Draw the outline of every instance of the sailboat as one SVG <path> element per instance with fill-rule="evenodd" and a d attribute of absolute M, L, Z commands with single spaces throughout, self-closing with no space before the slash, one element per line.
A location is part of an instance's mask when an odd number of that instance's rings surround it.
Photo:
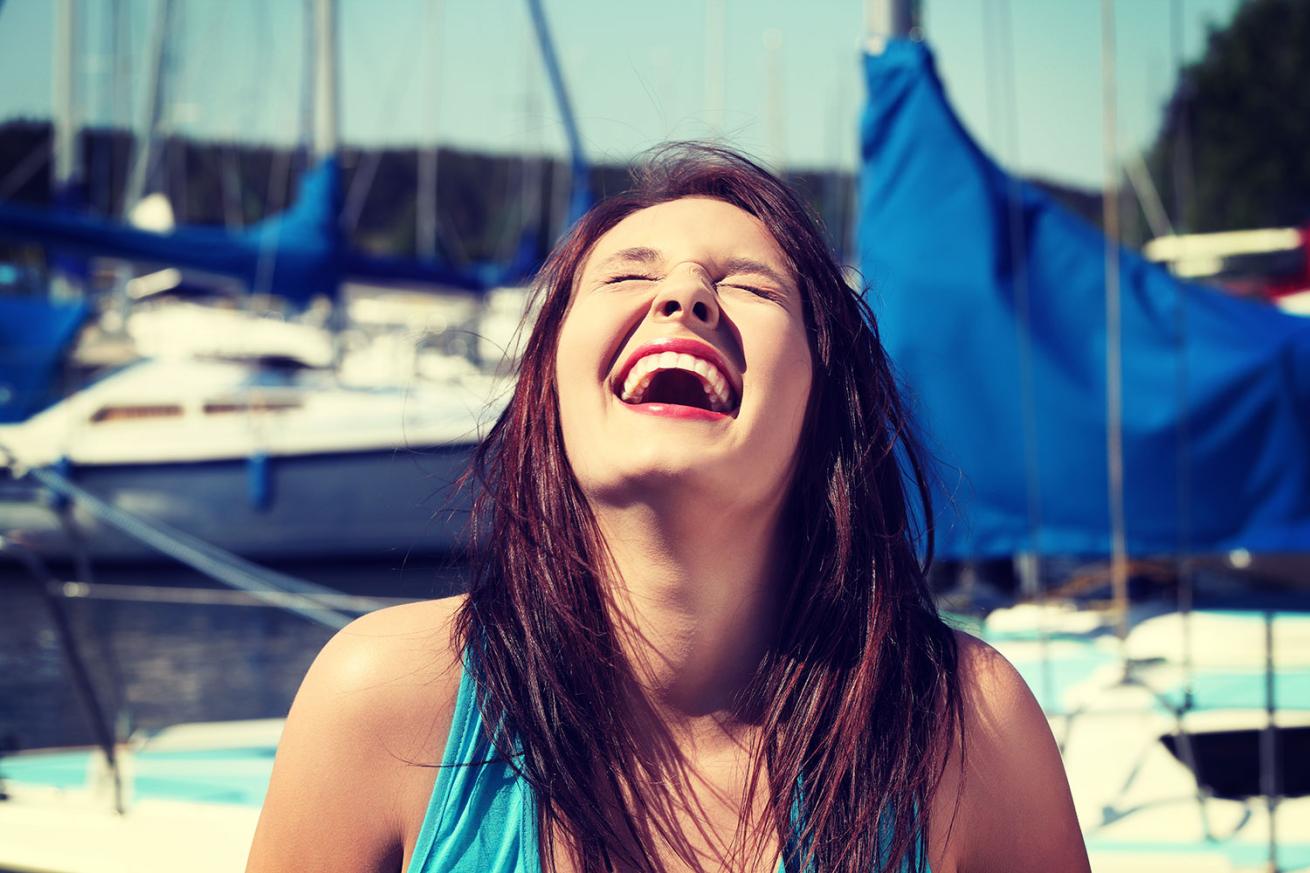
<path fill-rule="evenodd" d="M 316 165 L 301 181 L 299 196 L 288 210 L 242 232 L 202 227 L 152 229 L 126 226 L 87 215 L 0 203 L 0 234 L 39 242 L 58 251 L 172 265 L 236 280 L 296 303 L 321 295 L 337 301 L 338 316 L 325 325 L 308 325 L 181 305 L 128 318 L 139 337 L 178 344 L 179 334 L 196 333 L 183 344 L 186 354 L 153 357 L 114 371 L 38 415 L 0 429 L 0 447 L 13 474 L 44 468 L 149 523 L 174 528 L 244 557 L 262 559 L 363 557 L 458 550 L 473 490 L 455 487 L 483 430 L 495 419 L 510 390 L 509 366 L 496 355 L 482 365 L 475 354 L 451 354 L 439 340 L 421 345 L 405 319 L 446 322 L 450 333 L 478 334 L 477 313 L 493 291 L 525 282 L 540 261 L 536 228 L 527 229 L 506 262 L 454 264 L 439 259 L 411 260 L 366 254 L 346 246 L 338 221 L 341 199 L 336 130 L 335 27 L 331 4 L 321 4 L 316 38 Z M 0 529 L 41 557 L 144 560 L 158 553 L 86 504 L 39 499 L 45 486 L 27 481 L 0 493 Z M 573 150 L 570 217 L 582 213 L 590 199 L 587 168 L 542 13 L 529 4 L 542 52 Z M 404 290 L 345 298 L 343 286 L 363 281 L 382 288 L 423 284 L 445 290 L 447 311 L 439 315 Z M 359 330 L 346 337 L 338 329 L 353 313 Z M 374 329 L 403 308 L 402 325 Z"/>
<path fill-rule="evenodd" d="M 860 250 L 863 274 L 875 278 L 880 331 L 940 467 L 933 481 L 937 555 L 961 561 L 1017 555 L 1023 590 L 1041 598 L 1040 563 L 1050 557 L 1110 558 L 1113 605 L 1096 611 L 1041 601 L 990 614 L 981 631 L 1026 676 L 1061 743 L 1081 826 L 1096 871 L 1292 869 L 1310 868 L 1310 798 L 1298 749 L 1307 728 L 1310 628 L 1304 613 L 1286 606 L 1268 613 L 1247 604 L 1197 610 L 1189 597 L 1201 558 L 1214 567 L 1310 549 L 1310 462 L 1303 411 L 1310 406 L 1310 321 L 1179 278 L 1118 244 L 1109 207 L 1105 235 L 1059 207 L 1036 187 L 1008 175 L 976 145 L 952 110 L 927 45 L 910 37 L 908 5 L 884 3 L 865 67 L 869 94 L 861 130 Z M 1127 556 L 1172 558 L 1179 575 L 1180 602 L 1129 603 Z M 1113 6 L 1106 3 L 1106 33 L 1113 34 Z"/>

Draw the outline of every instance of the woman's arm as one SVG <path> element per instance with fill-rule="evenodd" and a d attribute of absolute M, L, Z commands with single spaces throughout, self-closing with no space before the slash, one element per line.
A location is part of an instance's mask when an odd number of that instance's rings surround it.
<path fill-rule="evenodd" d="M 408 857 L 435 779 L 436 767 L 443 750 L 460 678 L 458 655 L 452 651 L 450 625 L 460 598 L 393 607 L 360 618 L 336 634 L 315 659 L 293 703 L 278 750 L 248 862 L 247 873 L 282 871 L 399 871 Z"/>
<path fill-rule="evenodd" d="M 959 873 L 1051 873 L 1081 873 L 1090 869 L 1062 761 L 1047 721 L 1034 696 L 1013 666 L 993 648 L 967 634 L 959 633 L 960 659 L 964 713 L 965 765 L 959 797 L 960 803 L 954 831 L 960 840 L 953 853 Z M 958 771 L 958 761 L 949 765 Z"/>

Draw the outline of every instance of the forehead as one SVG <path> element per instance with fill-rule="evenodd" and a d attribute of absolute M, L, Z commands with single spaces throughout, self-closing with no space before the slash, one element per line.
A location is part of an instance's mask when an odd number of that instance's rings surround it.
<path fill-rule="evenodd" d="M 762 221 L 737 207 L 720 200 L 701 197 L 688 197 L 644 208 L 627 216 L 598 239 L 584 265 L 584 271 L 603 262 L 616 252 L 636 248 L 653 249 L 670 263 L 694 260 L 711 262 L 743 257 L 761 261 L 785 276 L 792 276 L 788 260 Z"/>

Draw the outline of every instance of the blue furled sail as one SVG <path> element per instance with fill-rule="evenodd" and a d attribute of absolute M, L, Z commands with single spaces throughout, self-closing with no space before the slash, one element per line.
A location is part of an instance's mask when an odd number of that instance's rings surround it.
<path fill-rule="evenodd" d="M 89 313 L 87 301 L 65 301 L 43 298 L 0 296 L 0 422 L 9 423 L 24 420 L 58 397 L 52 390 L 62 356 Z"/>
<path fill-rule="evenodd" d="M 302 302 L 320 294 L 334 296 L 343 278 L 422 282 L 473 291 L 483 291 L 525 268 L 518 260 L 478 271 L 458 271 L 441 264 L 366 254 L 346 248 L 338 227 L 340 184 L 336 158 L 328 158 L 307 173 L 301 182 L 299 196 L 290 209 L 236 234 L 214 227 L 182 227 L 166 233 L 138 229 L 84 213 L 0 203 L 0 236 L 38 242 L 56 251 L 111 257 L 195 270 L 239 279 L 252 287 Z"/>
<path fill-rule="evenodd" d="M 886 348 L 893 358 L 934 460 L 934 525 L 939 554 L 946 557 L 1002 556 L 1027 551 L 1048 554 L 1108 554 L 1110 547 L 1107 459 L 1105 238 L 1033 186 L 1007 177 L 971 140 L 950 108 L 927 47 L 910 41 L 892 41 L 883 53 L 866 57 L 868 100 L 862 121 L 859 254 Z M 1303 551 L 1310 549 L 1310 320 L 1177 279 L 1128 249 L 1120 249 L 1124 495 L 1127 548 L 1134 555 L 1218 550 Z"/>

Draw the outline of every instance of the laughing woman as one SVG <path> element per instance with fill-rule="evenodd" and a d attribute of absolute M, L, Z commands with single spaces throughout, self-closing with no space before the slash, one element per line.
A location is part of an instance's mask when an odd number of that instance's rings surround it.
<path fill-rule="evenodd" d="M 990 648 L 942 623 L 926 587 L 907 504 L 906 483 L 924 490 L 904 412 L 869 310 L 849 285 L 814 220 L 785 185 L 741 156 L 687 145 L 664 152 L 642 169 L 631 191 L 594 207 L 556 250 L 538 278 L 541 306 L 512 400 L 480 450 L 478 467 L 485 490 L 468 597 L 409 605 L 367 615 L 338 634 L 317 657 L 291 709 L 250 858 L 251 873 L 270 871 L 777 871 L 1082 871 L 1089 867 L 1060 760 L 1042 712 L 1013 668 Z"/>

